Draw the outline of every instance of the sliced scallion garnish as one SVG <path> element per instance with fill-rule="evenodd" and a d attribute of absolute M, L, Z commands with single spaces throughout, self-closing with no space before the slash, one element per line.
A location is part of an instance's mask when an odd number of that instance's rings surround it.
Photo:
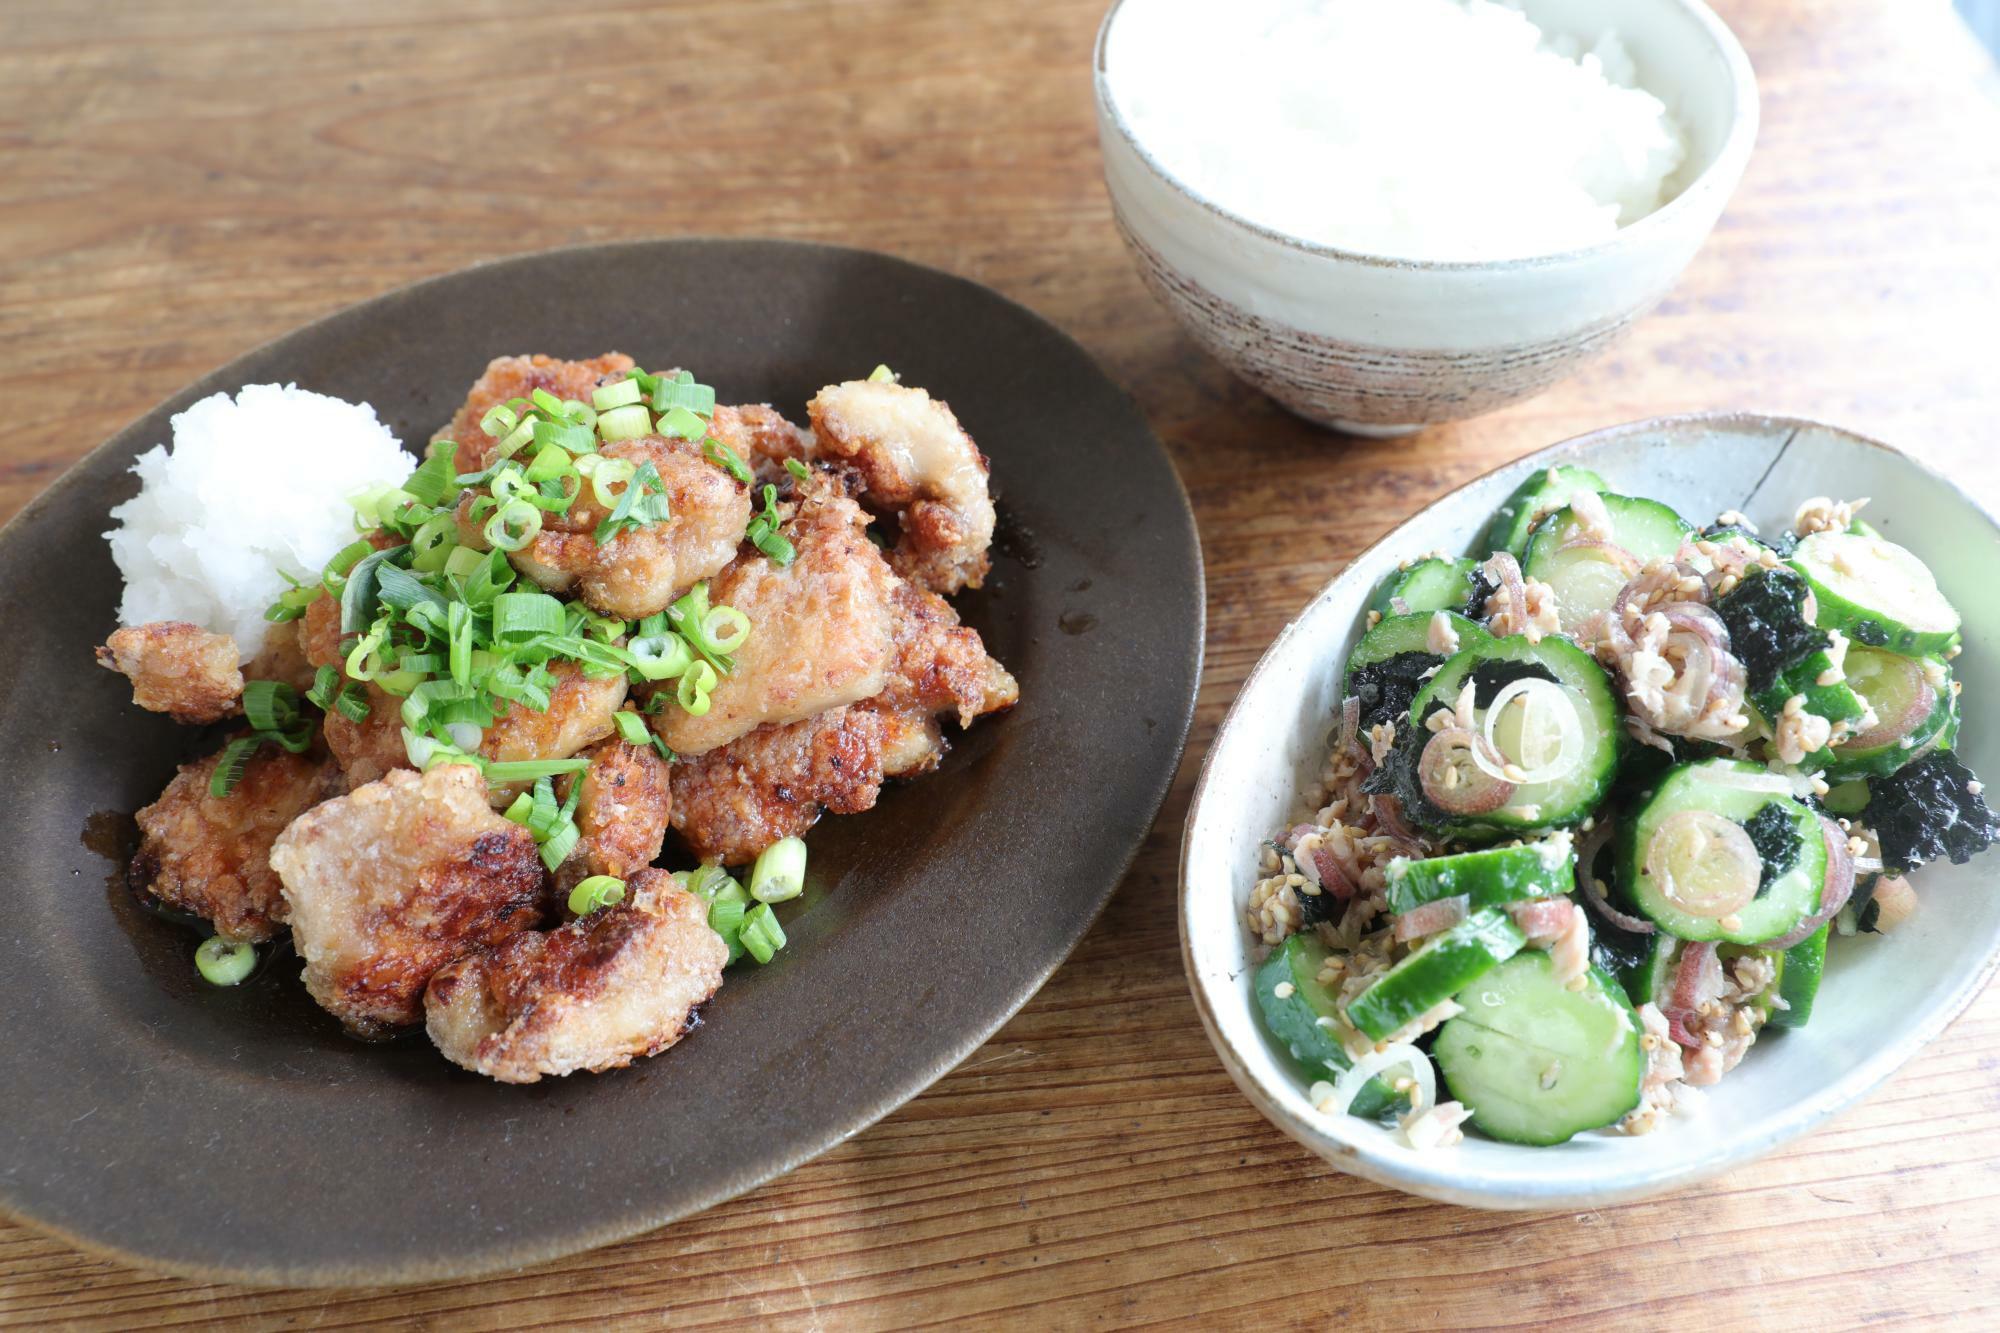
<path fill-rule="evenodd" d="M 593 875 L 581 880 L 571 891 L 567 904 L 571 913 L 577 916 L 585 916 L 621 902 L 625 895 L 625 880 L 609 875 Z"/>
<path fill-rule="evenodd" d="M 195 952 L 195 961 L 198 972 L 210 984 L 220 987 L 233 986 L 248 978 L 255 969 L 257 958 L 256 948 L 247 942 L 227 940 L 220 936 L 213 936 L 200 943 Z"/>
<path fill-rule="evenodd" d="M 760 853 L 753 867 L 749 889 L 751 896 L 761 903 L 777 903 L 797 897 L 803 889 L 807 855 L 806 844 L 799 838 L 792 835 L 772 844 Z"/>
<path fill-rule="evenodd" d="M 768 963 L 786 943 L 786 937 L 771 907 L 764 903 L 759 903 L 744 915 L 738 931 L 738 938 L 742 946 L 760 965 Z"/>

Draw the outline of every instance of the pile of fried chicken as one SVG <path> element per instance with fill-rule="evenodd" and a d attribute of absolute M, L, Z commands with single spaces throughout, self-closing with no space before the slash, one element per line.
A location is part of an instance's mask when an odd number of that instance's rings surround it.
<path fill-rule="evenodd" d="M 707 923 L 707 905 L 654 866 L 669 825 L 702 861 L 737 866 L 830 813 L 869 810 L 884 780 L 930 771 L 948 749 L 940 719 L 954 714 L 961 726 L 1016 702 L 1017 684 L 943 598 L 985 578 L 995 519 L 985 458 L 944 402 L 887 378 L 824 387 L 801 428 L 767 405 L 716 407 L 709 431 L 780 492 L 784 534 L 797 554 L 782 567 L 745 540 L 754 492 L 687 440 L 656 435 L 603 445 L 603 454 L 655 465 L 671 496 L 671 517 L 598 544 L 590 534 L 606 514 L 587 494 L 508 559 L 540 588 L 624 620 L 653 615 L 706 579 L 714 602 L 738 608 L 754 627 L 703 716 L 665 707 L 645 718 L 677 759 L 620 738 L 614 716 L 652 688 L 560 666 L 546 713 L 517 706 L 485 731 L 479 753 L 491 761 L 588 758 L 588 770 L 559 779 L 561 796 L 578 782 L 576 848 L 551 876 L 528 829 L 496 812 L 514 796 L 465 763 L 412 771 L 398 725 L 398 701 L 371 684 L 365 721 L 330 712 L 309 752 L 259 748 L 230 796 L 209 794 L 218 755 L 184 766 L 158 800 L 137 814 L 143 840 L 130 868 L 134 887 L 234 941 L 267 942 L 289 928 L 311 995 L 357 1036 L 378 1037 L 419 1024 L 456 1064 L 509 1083 L 622 1066 L 674 1044 L 721 982 L 727 947 Z M 211 724 L 240 714 L 245 678 L 281 680 L 304 692 L 319 666 L 343 661 L 338 604 L 322 596 L 242 667 L 234 641 L 179 621 L 120 628 L 98 652 L 100 662 L 130 678 L 136 703 L 187 724 Z M 495 359 L 440 437 L 457 441 L 460 472 L 484 468 L 495 445 L 480 424 L 491 407 L 541 391 L 579 402 L 634 367 L 616 353 L 581 362 L 538 356 Z M 567 912 L 567 889 L 595 874 L 626 880 L 624 900 L 580 918 Z M 894 538 L 878 545 L 867 530 L 877 519 Z M 477 542 L 479 528 L 461 514 L 462 541 Z"/>

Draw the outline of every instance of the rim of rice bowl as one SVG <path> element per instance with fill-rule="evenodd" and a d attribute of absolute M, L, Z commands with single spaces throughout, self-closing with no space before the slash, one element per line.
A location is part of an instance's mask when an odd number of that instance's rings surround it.
<path fill-rule="evenodd" d="M 1693 206 L 1691 200 L 1726 167 L 1739 168 L 1748 155 L 1758 124 L 1758 100 L 1754 75 L 1746 53 L 1725 23 L 1701 0 L 1650 0 L 1682 11 L 1697 22 L 1714 45 L 1728 72 L 1731 102 L 1727 131 L 1709 161 L 1668 200 L 1606 237 L 1586 245 L 1530 255 L 1480 259 L 1412 258 L 1349 248 L 1307 238 L 1257 222 L 1194 189 L 1161 162 L 1157 155 L 1135 132 L 1110 89 L 1107 58 L 1110 33 L 1129 0 L 1112 0 L 1098 29 L 1092 59 L 1095 96 L 1101 114 L 1152 173 L 1178 193 L 1225 222 L 1273 242 L 1306 253 L 1364 265 L 1396 269 L 1450 271 L 1554 266 L 1640 244 L 1667 220 Z"/>

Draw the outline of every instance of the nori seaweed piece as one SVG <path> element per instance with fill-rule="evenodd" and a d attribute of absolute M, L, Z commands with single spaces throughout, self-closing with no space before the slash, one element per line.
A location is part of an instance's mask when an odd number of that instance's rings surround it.
<path fill-rule="evenodd" d="M 1784 671 L 1831 644 L 1830 637 L 1810 623 L 1803 609 L 1809 590 L 1800 575 L 1787 568 L 1759 568 L 1749 573 L 1733 591 L 1715 603 L 1715 610 L 1729 630 L 1731 652 L 1744 666 L 1752 696 L 1768 691 Z"/>
<path fill-rule="evenodd" d="M 1559 680 L 1550 669 L 1537 662 L 1523 662 L 1504 659 L 1487 659 L 1478 662 L 1470 674 L 1474 689 L 1475 706 L 1488 708 L 1500 691 L 1515 682 L 1524 679 L 1538 679 L 1560 684 Z"/>
<path fill-rule="evenodd" d="M 1359 701 L 1359 727 L 1363 733 L 1379 723 L 1395 721 L 1405 713 L 1425 682 L 1425 674 L 1445 659 L 1437 655 L 1412 650 L 1355 669 L 1349 678 L 1348 689 Z"/>
<path fill-rule="evenodd" d="M 1750 837 L 1763 863 L 1756 895 L 1762 897 L 1774 882 L 1796 866 L 1800 855 L 1795 816 L 1786 803 L 1775 801 L 1763 805 L 1743 826 Z"/>
<path fill-rule="evenodd" d="M 1865 817 L 1880 839 L 1884 864 L 1909 872 L 1941 856 L 1961 865 L 2000 838 L 2000 822 L 1975 788 L 1976 780 L 1971 771 L 1951 753 L 1939 751 L 1926 756 L 1885 777 L 1873 779 Z"/>

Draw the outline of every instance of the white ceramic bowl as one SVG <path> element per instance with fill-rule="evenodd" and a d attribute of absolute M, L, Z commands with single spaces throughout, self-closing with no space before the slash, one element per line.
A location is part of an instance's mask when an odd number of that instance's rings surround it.
<path fill-rule="evenodd" d="M 1107 64 L 1118 59 L 1117 24 L 1121 12 L 1148 0 L 1116 0 L 1099 32 L 1093 65 L 1104 172 L 1117 223 L 1149 287 L 1203 347 L 1248 381 L 1306 418 L 1362 433 L 1390 434 L 1482 413 L 1541 391 L 1599 352 L 1666 293 L 1707 236 L 1742 174 L 1757 130 L 1758 99 L 1749 60 L 1727 28 L 1698 0 L 1522 0 L 1522 8 L 1545 29 L 1590 39 L 1612 28 L 1634 54 L 1643 86 L 1662 98 L 1690 136 L 1690 153 L 1680 192 L 1660 209 L 1594 246 L 1546 256 L 1494 262 L 1405 261 L 1310 243 L 1251 223 L 1182 186 L 1136 138 L 1113 98 Z"/>
<path fill-rule="evenodd" d="M 1341 1169 L 1430 1198 L 1487 1208 L 1573 1208 L 1617 1202 L 1709 1177 L 1770 1152 L 1866 1094 L 1940 1031 L 1977 995 L 2000 961 L 2000 851 L 1959 866 L 1934 863 L 1913 877 L 1922 906 L 1894 935 L 1834 940 L 1819 1001 L 1808 1026 L 1761 1039 L 1740 1066 L 1707 1092 L 1700 1112 L 1671 1117 L 1649 1137 L 1592 1131 L 1556 1148 L 1519 1147 L 1473 1136 L 1453 1148 L 1417 1153 L 1371 1122 L 1316 1112 L 1262 1030 L 1250 986 L 1254 944 L 1241 918 L 1262 840 L 1286 824 L 1298 794 L 1314 781 L 1337 715 L 1340 671 L 1374 588 L 1408 555 L 1469 547 L 1491 512 L 1530 471 L 1556 461 L 1584 463 L 1624 492 L 1663 499 L 1697 522 L 1736 507 L 1770 531 L 1783 530 L 1799 500 L 1815 494 L 1873 498 L 1865 517 L 1927 561 L 1964 618 L 1965 650 L 1953 666 L 1972 706 L 1957 748 L 1975 771 L 2000 775 L 2000 725 L 1986 699 L 2000 699 L 2000 613 L 1990 580 L 2000 558 L 2000 523 L 1950 482 L 1885 445 L 1827 426 L 1792 419 L 1714 414 L 1617 426 L 1558 445 L 1486 475 L 1402 524 L 1329 583 L 1278 637 L 1246 682 L 1205 759 L 1184 836 L 1180 909 L 1184 960 L 1199 1012 L 1222 1061 L 1242 1091 L 1279 1127 Z"/>

